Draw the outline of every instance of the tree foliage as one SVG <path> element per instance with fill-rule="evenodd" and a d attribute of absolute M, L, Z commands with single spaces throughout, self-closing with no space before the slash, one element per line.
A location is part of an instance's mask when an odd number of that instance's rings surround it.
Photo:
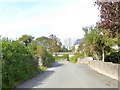
<path fill-rule="evenodd" d="M 115 37 L 117 33 L 120 33 L 120 1 L 116 2 L 115 1 L 117 0 L 113 0 L 109 2 L 103 2 L 105 1 L 102 2 L 101 0 L 97 0 L 96 3 L 98 5 L 100 9 L 100 17 L 101 19 L 99 23 L 98 24 L 100 28 L 103 28 L 100 30 L 104 30 L 103 31 L 107 29 L 108 33 L 109 31 L 108 36 L 111 37 Z"/>
<path fill-rule="evenodd" d="M 21 35 L 23 36 L 18 39 L 23 42 L 24 44 L 25 42 L 25 46 L 27 46 L 29 42 L 30 44 L 34 38 L 35 37 L 33 37 L 30 35 Z"/>
<path fill-rule="evenodd" d="M 109 37 L 108 37 L 106 33 L 102 33 L 100 29 L 96 27 L 94 28 L 83 28 L 83 29 L 85 33 L 83 46 L 81 46 L 84 50 L 84 51 L 87 55 L 91 55 L 87 53 L 89 52 L 94 55 L 97 59 L 101 59 L 101 54 L 103 53 L 108 54 L 110 51 L 113 45 L 114 47 L 116 40 L 116 39 Z M 103 49 L 105 52 L 102 52 Z"/>
<path fill-rule="evenodd" d="M 61 46 L 62 44 L 59 38 L 57 37 L 55 37 L 57 36 L 52 34 L 48 37 L 50 38 L 50 42 L 48 43 L 50 43 L 50 47 L 52 52 L 56 52 L 60 51 Z"/>
<path fill-rule="evenodd" d="M 108 55 L 105 57 L 105 61 L 108 62 L 119 63 L 120 65 L 120 51 L 116 52 L 112 52 Z"/>
<path fill-rule="evenodd" d="M 19 84 L 25 80 L 26 80 L 32 77 L 41 71 L 41 67 L 39 66 L 38 65 L 38 61 L 37 57 L 40 57 L 42 60 L 43 67 L 47 67 L 51 65 L 55 60 L 52 55 L 48 52 L 46 46 L 45 46 L 43 41 L 45 40 L 52 40 L 45 37 L 39 38 L 36 40 L 32 40 L 35 38 L 29 35 L 22 35 L 19 39 L 15 41 L 4 38 L 0 41 L 2 44 L 2 50 L 3 54 L 2 65 L 3 66 L 2 71 L 2 79 L 3 83 L 2 84 L 2 88 L 12 88 Z M 43 43 L 43 45 L 40 45 L 38 42 L 38 41 Z M 48 41 L 49 44 L 50 41 Z"/>
<path fill-rule="evenodd" d="M 52 55 L 47 52 L 46 47 L 39 45 L 37 45 L 37 57 L 40 57 L 42 65 L 45 66 L 49 67 L 47 66 L 51 65 L 51 63 L 55 61 Z"/>
<path fill-rule="evenodd" d="M 36 41 L 39 45 L 42 45 L 46 47 L 47 49 L 47 51 L 51 52 L 51 53 L 60 51 L 61 50 L 61 46 L 62 44 L 60 40 L 60 39 L 57 38 L 56 35 L 53 35 L 53 34 L 48 37 L 43 37 L 45 36 L 37 38 Z"/>
<path fill-rule="evenodd" d="M 3 61 L 2 59 L 2 87 L 5 88 L 13 88 L 17 84 L 32 77 L 33 76 L 38 72 L 37 62 L 35 60 L 30 50 L 31 49 L 29 49 L 22 44 L 20 42 L 16 41 L 3 40 L 2 43 Z"/>

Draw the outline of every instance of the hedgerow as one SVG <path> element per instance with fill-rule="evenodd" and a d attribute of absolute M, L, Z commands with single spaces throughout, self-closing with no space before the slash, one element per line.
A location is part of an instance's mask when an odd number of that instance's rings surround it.
<path fill-rule="evenodd" d="M 3 40 L 2 43 L 2 51 L 3 55 L 2 64 L 2 88 L 12 88 L 14 87 L 23 81 L 28 79 L 29 78 L 30 78 L 36 74 L 39 70 L 38 71 L 37 63 L 34 58 L 31 51 L 30 52 L 29 48 L 25 47 L 24 45 L 17 41 L 15 41 Z"/>
<path fill-rule="evenodd" d="M 50 66 L 55 60 L 52 55 L 48 53 L 45 47 L 37 44 L 38 43 L 33 42 L 29 43 L 26 47 L 22 42 L 18 41 L 12 41 L 7 39 L 3 39 L 2 41 L 1 39 L 2 45 L 2 88 L 13 88 L 15 87 L 24 81 L 29 79 L 32 78 L 32 77 L 40 72 L 46 67 Z M 40 66 L 39 66 L 38 62 L 39 62 L 37 58 L 35 57 L 38 57 L 42 59 L 41 63 L 44 65 Z"/>

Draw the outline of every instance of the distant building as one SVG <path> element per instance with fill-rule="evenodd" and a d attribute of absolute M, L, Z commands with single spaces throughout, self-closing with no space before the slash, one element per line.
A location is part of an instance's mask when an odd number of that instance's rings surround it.
<path fill-rule="evenodd" d="M 77 39 L 74 44 L 75 52 L 78 52 L 79 46 L 79 45 L 83 43 L 83 39 Z"/>

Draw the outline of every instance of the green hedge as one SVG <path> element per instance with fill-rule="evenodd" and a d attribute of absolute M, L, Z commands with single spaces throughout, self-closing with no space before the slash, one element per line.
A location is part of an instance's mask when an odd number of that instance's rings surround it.
<path fill-rule="evenodd" d="M 67 54 L 62 55 L 64 56 L 54 56 L 55 60 L 58 61 L 67 59 L 68 62 L 69 60 L 69 55 Z"/>
<path fill-rule="evenodd" d="M 75 63 L 77 63 L 78 58 L 84 58 L 84 53 L 75 53 L 74 56 L 73 55 L 70 59 L 70 62 Z"/>
<path fill-rule="evenodd" d="M 51 63 L 55 62 L 55 60 L 53 56 L 47 52 L 46 47 L 45 47 L 41 45 L 37 45 L 37 51 L 36 49 L 37 54 L 36 52 L 37 56 L 37 57 L 41 58 L 41 62 L 43 66 L 48 67 L 52 64 Z"/>
<path fill-rule="evenodd" d="M 62 59 L 67 59 L 68 62 L 69 60 L 69 55 L 68 54 L 64 54 L 62 57 Z"/>
<path fill-rule="evenodd" d="M 21 82 L 30 78 L 39 72 L 39 70 L 37 66 L 37 62 L 35 61 L 31 52 L 29 49 L 19 42 L 16 41 L 12 42 L 14 41 L 3 40 L 2 43 L 2 51 L 3 55 L 2 64 L 2 88 L 12 88 L 17 85 Z"/>
<path fill-rule="evenodd" d="M 51 66 L 52 63 L 55 62 L 55 59 L 51 54 L 47 53 L 46 58 L 46 66 L 49 66 L 47 67 Z"/>
<path fill-rule="evenodd" d="M 54 56 L 55 61 L 60 61 L 62 58 L 62 56 Z"/>
<path fill-rule="evenodd" d="M 120 51 L 118 52 L 113 52 L 109 54 L 111 55 L 107 55 L 105 58 L 105 61 L 108 62 L 119 63 L 120 65 Z"/>
<path fill-rule="evenodd" d="M 75 55 L 70 58 L 70 62 L 75 63 L 77 62 L 78 57 L 79 56 Z"/>

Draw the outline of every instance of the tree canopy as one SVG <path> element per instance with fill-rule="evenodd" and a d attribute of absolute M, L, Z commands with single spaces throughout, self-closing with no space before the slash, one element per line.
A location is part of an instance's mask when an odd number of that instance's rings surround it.
<path fill-rule="evenodd" d="M 27 46 L 29 42 L 30 44 L 34 38 L 33 36 L 29 35 L 25 35 L 27 34 L 23 35 L 21 35 L 23 36 L 18 39 L 19 40 L 25 43 L 26 47 Z"/>
<path fill-rule="evenodd" d="M 115 1 L 117 0 L 112 0 L 109 2 L 105 2 L 101 0 L 97 0 L 96 3 L 99 7 L 100 11 L 100 22 L 98 24 L 100 28 L 103 28 L 100 30 L 104 30 L 102 31 L 107 30 L 109 32 L 108 35 L 110 37 L 115 37 L 117 33 L 120 33 L 120 1 L 116 2 Z"/>

